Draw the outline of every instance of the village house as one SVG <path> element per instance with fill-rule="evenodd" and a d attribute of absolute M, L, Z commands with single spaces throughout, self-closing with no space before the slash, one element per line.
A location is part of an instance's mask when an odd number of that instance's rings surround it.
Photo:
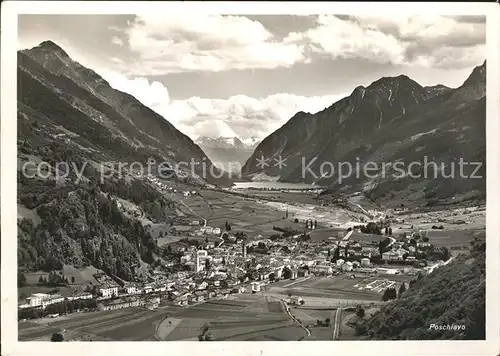
<path fill-rule="evenodd" d="M 303 303 L 303 298 L 299 296 L 291 296 L 290 299 L 290 304 L 297 305 L 302 305 Z"/>
<path fill-rule="evenodd" d="M 208 285 L 209 284 L 205 281 L 203 281 L 198 283 L 197 282 L 196 289 L 199 290 L 203 290 L 207 289 Z"/>
<path fill-rule="evenodd" d="M 423 242 L 417 242 L 417 247 L 427 247 L 431 246 L 431 243 Z"/>
<path fill-rule="evenodd" d="M 244 289 L 246 288 L 242 286 L 239 286 L 235 287 L 231 289 L 231 293 L 239 294 L 244 293 L 246 289 Z"/>
<path fill-rule="evenodd" d="M 213 234 L 213 227 L 206 226 L 202 228 L 198 231 L 200 231 L 205 234 Z"/>
<path fill-rule="evenodd" d="M 233 278 L 229 279 L 228 278 L 225 282 L 224 280 L 224 286 L 228 287 L 229 288 L 237 286 L 241 282 L 237 279 Z"/>
<path fill-rule="evenodd" d="M 357 242 L 353 244 L 349 247 L 354 250 L 358 250 L 360 251 L 362 250 L 362 246 Z"/>
<path fill-rule="evenodd" d="M 93 297 L 91 293 L 87 292 L 84 292 L 80 293 L 76 293 L 72 295 L 67 297 L 66 299 L 70 301 L 75 300 L 79 300 L 92 299 Z"/>
<path fill-rule="evenodd" d="M 99 291 L 103 299 L 104 298 L 110 298 L 114 296 L 118 296 L 118 286 L 114 284 L 108 283 L 110 284 L 103 284 L 103 285 L 99 287 Z"/>
<path fill-rule="evenodd" d="M 44 308 L 48 305 L 63 302 L 65 298 L 58 294 L 33 293 L 31 296 L 27 298 L 28 302 L 27 304 L 22 306 L 23 307 L 40 307 Z"/>
<path fill-rule="evenodd" d="M 252 293 L 255 293 L 260 292 L 261 288 L 261 286 L 259 282 L 251 282 L 251 289 Z"/>
<path fill-rule="evenodd" d="M 188 296 L 179 296 L 178 298 L 174 299 L 174 304 L 175 304 L 179 306 L 184 306 L 188 305 Z"/>
<path fill-rule="evenodd" d="M 144 301 L 139 298 L 135 298 L 129 297 L 131 298 L 126 298 L 109 301 L 110 302 L 99 303 L 98 308 L 101 310 L 114 310 L 132 307 L 136 307 L 141 306 L 145 304 L 145 301 Z"/>
<path fill-rule="evenodd" d="M 394 261 L 399 259 L 399 254 L 395 252 L 391 251 L 386 252 L 382 253 L 382 257 L 381 255 L 382 260 L 387 261 Z"/>
<path fill-rule="evenodd" d="M 352 249 L 348 249 L 348 251 L 347 255 L 350 257 L 359 257 L 363 256 L 363 253 L 361 249 L 357 250 Z"/>
<path fill-rule="evenodd" d="M 130 295 L 140 294 L 141 292 L 139 286 L 135 284 L 128 284 L 124 286 L 125 292 Z"/>
<path fill-rule="evenodd" d="M 343 264 L 342 265 L 342 271 L 352 271 L 353 269 L 353 264 L 350 262 L 348 261 Z"/>
<path fill-rule="evenodd" d="M 361 261 L 361 266 L 366 267 L 370 266 L 370 259 L 368 258 L 362 258 Z"/>
<path fill-rule="evenodd" d="M 164 284 L 155 284 L 153 287 L 153 291 L 156 292 L 164 292 L 168 289 L 167 288 Z"/>
<path fill-rule="evenodd" d="M 160 298 L 158 297 L 154 298 L 152 298 L 146 301 L 145 304 L 146 308 L 150 310 L 153 310 L 159 307 L 160 302 Z"/>
<path fill-rule="evenodd" d="M 275 275 L 275 279 L 279 279 L 282 278 L 282 274 L 284 267 L 284 265 L 279 265 L 281 266 L 275 266 L 273 269 L 273 271 Z"/>
<path fill-rule="evenodd" d="M 333 271 L 333 267 L 332 269 L 331 265 L 323 264 L 320 264 L 310 267 L 311 272 L 318 273 L 331 274 Z"/>
<path fill-rule="evenodd" d="M 188 295 L 188 300 L 189 304 L 200 303 L 204 301 L 205 299 L 205 292 L 201 291 L 197 291 L 195 292 L 189 296 Z"/>
<path fill-rule="evenodd" d="M 164 281 L 163 284 L 164 284 L 167 291 L 172 291 L 176 284 L 176 281 Z"/>
<path fill-rule="evenodd" d="M 363 246 L 361 250 L 363 256 L 370 258 L 377 252 L 377 250 L 376 248 Z"/>
<path fill-rule="evenodd" d="M 227 290 L 228 289 L 220 289 L 216 291 L 216 298 L 222 299 L 226 299 L 229 293 Z"/>
<path fill-rule="evenodd" d="M 361 273 L 377 273 L 377 270 L 374 268 L 360 267 L 357 271 Z"/>
<path fill-rule="evenodd" d="M 258 272 L 258 279 L 261 280 L 267 280 L 269 279 L 269 275 L 273 272 L 270 269 L 264 268 L 259 271 Z"/>

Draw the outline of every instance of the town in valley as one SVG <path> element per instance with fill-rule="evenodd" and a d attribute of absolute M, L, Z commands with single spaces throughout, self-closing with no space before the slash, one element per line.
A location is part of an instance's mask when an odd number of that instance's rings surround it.
<path fill-rule="evenodd" d="M 218 341 L 485 340 L 486 166 L 486 16 L 402 16 L 398 19 L 343 15 L 188 15 L 168 19 L 154 15 L 19 15 L 17 66 L 17 329 L 18 341 Z"/>

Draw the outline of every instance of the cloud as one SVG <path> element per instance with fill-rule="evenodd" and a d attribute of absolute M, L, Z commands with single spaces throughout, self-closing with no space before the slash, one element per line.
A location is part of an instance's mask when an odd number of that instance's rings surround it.
<path fill-rule="evenodd" d="M 302 111 L 314 113 L 324 109 L 349 94 L 314 96 L 307 97 L 286 93 L 279 93 L 260 98 L 255 98 L 244 95 L 235 95 L 225 99 L 214 99 L 194 97 L 183 100 L 170 100 L 167 86 L 157 81 L 151 81 L 143 77 L 127 77 L 111 70 L 101 68 L 96 70 L 113 88 L 131 94 L 142 103 L 158 113 L 184 133 L 194 139 L 200 136 L 214 137 L 219 136 L 236 135 L 243 138 L 254 137 L 262 139 L 280 127 L 298 111 Z M 214 122 L 218 123 L 218 127 L 214 127 Z"/>
<path fill-rule="evenodd" d="M 302 45 L 294 43 L 284 43 L 275 39 L 273 34 L 266 29 L 260 22 L 251 20 L 243 16 L 232 16 L 191 14 L 187 16 L 158 14 L 149 14 L 136 17 L 122 33 L 126 37 L 128 48 L 134 55 L 133 59 L 127 64 L 131 72 L 137 75 L 153 75 L 189 71 L 211 71 L 215 72 L 232 69 L 243 70 L 243 69 L 289 67 L 298 62 L 303 62 L 307 60 L 303 53 L 304 49 Z"/>
<path fill-rule="evenodd" d="M 174 100 L 161 114 L 168 119 L 185 129 L 185 133 L 194 138 L 201 136 L 213 137 L 217 131 L 209 124 L 215 120 L 219 120 L 223 122 L 240 137 L 251 137 L 264 138 L 284 124 L 298 111 L 315 112 L 320 111 L 347 95 L 331 95 L 307 97 L 284 93 L 278 93 L 262 98 L 254 98 L 243 95 L 236 95 L 226 99 L 210 99 L 195 97 L 184 100 Z"/>
<path fill-rule="evenodd" d="M 120 47 L 124 45 L 124 43 L 123 39 L 122 39 L 118 37 L 114 36 L 113 38 L 112 36 L 111 42 L 116 45 L 120 46 Z"/>
<path fill-rule="evenodd" d="M 328 56 L 332 58 L 359 58 L 378 63 L 389 63 L 394 65 L 429 66 L 450 66 L 454 68 L 465 68 L 473 61 L 465 57 L 473 52 L 485 57 L 485 18 L 478 16 L 431 16 L 361 17 L 345 15 L 319 15 L 314 22 L 308 15 L 306 23 L 310 28 L 298 28 L 283 36 L 271 18 L 264 20 L 258 17 L 278 34 L 273 33 L 254 17 L 219 15 L 190 14 L 186 16 L 176 14 L 170 16 L 150 14 L 137 16 L 125 28 L 112 30 L 120 32 L 120 37 L 112 37 L 112 43 L 126 47 L 131 54 L 120 67 L 123 72 L 140 76 L 199 71 L 214 72 L 251 69 L 272 69 L 280 67 L 290 67 L 298 63 L 310 63 L 318 56 Z M 454 59 L 442 60 L 443 55 L 452 55 Z M 277 16 L 275 20 L 290 23 Z"/>
<path fill-rule="evenodd" d="M 451 18 L 458 22 L 465 23 L 469 23 L 486 24 L 486 16 L 482 15 L 461 15 L 459 16 L 456 15 L 452 16 L 445 16 Z"/>
<path fill-rule="evenodd" d="M 130 78 L 113 71 L 101 68 L 95 71 L 104 78 L 113 88 L 127 93 L 133 96 L 143 104 L 155 110 L 159 108 L 168 106 L 169 102 L 169 93 L 167 88 L 163 83 L 156 81 L 151 81 L 143 77 L 132 77 Z M 113 62 L 120 63 L 120 59 L 116 58 L 112 58 Z"/>
<path fill-rule="evenodd" d="M 309 48 L 316 53 L 327 55 L 333 58 L 362 58 L 374 62 L 427 67 L 456 68 L 465 68 L 485 57 L 486 53 L 485 43 L 486 37 L 485 23 L 481 22 L 479 18 L 435 16 L 419 16 L 407 17 L 401 16 L 390 18 L 319 15 L 316 26 L 300 33 L 291 32 L 284 42 L 291 43 L 299 42 L 309 44 Z"/>

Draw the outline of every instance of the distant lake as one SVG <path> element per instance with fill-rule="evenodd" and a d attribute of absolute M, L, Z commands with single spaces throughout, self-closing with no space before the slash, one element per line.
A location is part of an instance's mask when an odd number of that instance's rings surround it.
<path fill-rule="evenodd" d="M 276 182 L 267 181 L 263 182 L 235 182 L 232 188 L 235 189 L 271 189 L 275 190 L 284 189 L 298 190 L 311 189 L 322 189 L 323 187 L 316 185 L 309 184 L 303 183 L 292 183 Z"/>

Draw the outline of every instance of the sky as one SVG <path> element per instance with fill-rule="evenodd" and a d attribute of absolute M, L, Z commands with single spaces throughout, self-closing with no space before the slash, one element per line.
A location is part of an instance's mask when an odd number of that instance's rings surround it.
<path fill-rule="evenodd" d="M 424 86 L 440 84 L 456 87 L 462 84 L 474 67 L 481 64 L 486 58 L 486 39 L 485 16 L 404 16 L 387 18 L 338 15 L 295 16 L 289 15 L 217 15 L 193 14 L 189 16 L 150 13 L 142 15 L 20 15 L 18 25 L 18 49 L 31 48 L 46 40 L 52 40 L 60 46 L 75 60 L 98 73 L 116 89 L 129 93 L 164 117 L 191 138 L 225 136 L 254 137 L 262 139 L 280 127 L 298 111 L 318 112 L 349 94 L 359 85 L 367 86 L 381 77 L 405 74 Z"/>

